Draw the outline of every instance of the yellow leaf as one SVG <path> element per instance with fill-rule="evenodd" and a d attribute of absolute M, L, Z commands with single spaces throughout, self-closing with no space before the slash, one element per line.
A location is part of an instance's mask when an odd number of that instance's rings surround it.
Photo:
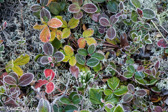
<path fill-rule="evenodd" d="M 56 32 L 56 36 L 58 40 L 61 40 L 62 36 L 62 31 L 61 30 L 57 30 Z"/>
<path fill-rule="evenodd" d="M 48 42 L 51 37 L 51 34 L 49 29 L 48 26 L 45 26 L 43 30 L 41 31 L 40 36 L 40 40 L 43 42 Z"/>
<path fill-rule="evenodd" d="M 18 76 L 22 76 L 23 75 L 23 71 L 19 66 L 15 65 L 12 67 L 12 69 Z"/>
<path fill-rule="evenodd" d="M 12 60 L 10 61 L 6 64 L 5 69 L 8 73 L 11 71 L 13 66 L 14 66 L 13 62 L 15 61 Z"/>
<path fill-rule="evenodd" d="M 55 39 L 56 35 L 56 29 L 52 29 L 51 33 L 51 37 L 49 41 L 53 41 Z"/>
<path fill-rule="evenodd" d="M 74 66 L 76 64 L 76 60 L 75 56 L 72 56 L 69 60 L 69 64 L 72 66 Z"/>
<path fill-rule="evenodd" d="M 27 64 L 30 60 L 30 56 L 28 54 L 24 54 L 20 56 L 14 61 L 14 65 L 23 65 Z"/>
<path fill-rule="evenodd" d="M 89 37 L 93 35 L 94 34 L 94 30 L 91 28 L 88 29 L 83 32 L 83 37 Z"/>
<path fill-rule="evenodd" d="M 62 39 L 67 38 L 71 35 L 71 32 L 69 28 L 64 28 L 62 34 Z"/>
<path fill-rule="evenodd" d="M 63 60 L 63 62 L 67 62 L 70 58 L 70 56 L 65 56 Z"/>
<path fill-rule="evenodd" d="M 72 47 L 68 45 L 65 45 L 64 50 L 64 51 L 67 56 L 71 56 L 75 54 L 74 53 L 73 51 L 74 51 Z"/>
<path fill-rule="evenodd" d="M 79 23 L 79 20 L 74 18 L 72 18 L 68 23 L 68 27 L 71 29 L 73 29 L 77 27 Z"/>
<path fill-rule="evenodd" d="M 39 30 L 43 29 L 46 25 L 39 25 L 36 23 L 33 27 L 34 29 Z"/>
<path fill-rule="evenodd" d="M 94 44 L 98 44 L 97 43 L 95 39 L 91 37 L 92 38 L 88 37 L 84 39 L 86 40 L 88 45 Z"/>

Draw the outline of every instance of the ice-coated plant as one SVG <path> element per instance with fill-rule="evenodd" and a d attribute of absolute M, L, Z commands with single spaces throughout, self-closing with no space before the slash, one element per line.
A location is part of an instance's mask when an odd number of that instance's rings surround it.
<path fill-rule="evenodd" d="M 36 57 L 39 58 L 41 64 L 46 65 L 47 64 L 51 64 L 52 67 L 54 67 L 55 63 L 57 63 L 63 61 L 64 57 L 65 57 L 63 53 L 59 51 L 56 51 L 54 54 L 54 48 L 52 44 L 50 43 L 46 43 L 43 45 L 43 49 L 44 55 L 40 55 Z"/>
<path fill-rule="evenodd" d="M 89 0 L 85 0 L 83 4 L 83 0 L 72 0 L 72 4 L 70 6 L 69 4 L 68 10 L 69 12 L 74 14 L 74 18 L 79 19 L 81 19 L 83 16 L 83 14 L 82 10 L 86 12 L 87 13 L 91 14 L 97 12 L 98 9 L 96 5 L 94 4 Z"/>
<path fill-rule="evenodd" d="M 35 89 L 42 87 L 43 85 L 47 85 L 46 86 L 45 92 L 48 94 L 49 94 L 53 92 L 55 88 L 55 84 L 52 82 L 55 77 L 56 73 L 51 69 L 45 69 L 44 72 L 45 78 L 50 78 L 46 80 L 39 79 L 35 85 Z"/>
<path fill-rule="evenodd" d="M 45 42 L 53 41 L 55 37 L 56 31 L 56 29 L 62 26 L 64 24 L 57 18 L 51 18 L 53 19 L 50 18 L 48 22 L 43 21 L 43 19 L 41 19 L 41 20 L 43 24 L 44 25 L 41 25 L 35 24 L 33 28 L 38 30 L 42 30 L 39 37 L 41 41 L 47 43 Z M 50 31 L 51 29 L 51 33 Z"/>

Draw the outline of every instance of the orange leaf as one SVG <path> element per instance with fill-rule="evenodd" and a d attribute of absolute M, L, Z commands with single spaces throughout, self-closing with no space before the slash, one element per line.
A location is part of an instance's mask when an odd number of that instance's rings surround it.
<path fill-rule="evenodd" d="M 50 30 L 49 30 L 48 26 L 45 26 L 43 30 L 41 31 L 40 36 L 40 40 L 43 42 L 48 42 L 51 36 Z"/>
<path fill-rule="evenodd" d="M 86 42 L 84 38 L 79 38 L 78 40 L 78 44 L 79 48 L 84 48 L 86 44 Z"/>
<path fill-rule="evenodd" d="M 61 22 L 62 21 L 56 18 L 52 18 L 49 22 L 48 20 L 48 23 L 47 23 L 49 27 L 53 28 L 57 28 L 61 27 L 63 23 Z"/>
<path fill-rule="evenodd" d="M 36 23 L 33 27 L 34 29 L 39 30 L 43 29 L 46 25 L 39 25 Z"/>

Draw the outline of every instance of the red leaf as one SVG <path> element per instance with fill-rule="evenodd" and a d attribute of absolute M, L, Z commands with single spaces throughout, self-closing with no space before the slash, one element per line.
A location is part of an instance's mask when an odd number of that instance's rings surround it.
<path fill-rule="evenodd" d="M 146 74 L 151 75 L 152 71 L 148 69 L 143 72 L 148 73 Z"/>
<path fill-rule="evenodd" d="M 97 14 L 92 14 L 91 17 L 92 20 L 96 22 L 98 22 L 100 14 L 101 13 L 95 13 Z"/>
<path fill-rule="evenodd" d="M 55 86 L 53 82 L 49 82 L 46 86 L 46 93 L 50 94 L 50 93 L 54 91 Z"/>
<path fill-rule="evenodd" d="M 158 47 L 168 48 L 168 44 L 167 43 L 164 39 L 160 39 L 157 43 Z"/>
<path fill-rule="evenodd" d="M 44 74 L 46 78 L 50 77 L 50 79 L 48 80 L 52 81 L 55 76 L 55 72 L 51 69 L 45 69 L 44 72 Z"/>
<path fill-rule="evenodd" d="M 113 39 L 116 37 L 116 30 L 112 27 L 111 27 L 107 30 L 107 34 L 108 38 L 112 40 Z"/>
<path fill-rule="evenodd" d="M 137 71 L 141 71 L 141 73 L 144 69 L 144 68 L 141 64 L 139 67 L 138 65 Z"/>
<path fill-rule="evenodd" d="M 82 6 L 84 7 L 82 7 L 85 12 L 90 13 L 94 13 L 98 10 L 95 4 L 89 3 L 84 5 Z"/>
<path fill-rule="evenodd" d="M 155 69 L 157 70 L 160 66 L 160 61 L 157 61 L 155 65 Z"/>
<path fill-rule="evenodd" d="M 100 25 L 103 26 L 110 26 L 110 22 L 107 18 L 103 17 L 102 16 L 99 20 Z"/>
<path fill-rule="evenodd" d="M 30 84 L 33 80 L 34 79 L 34 75 L 31 73 L 26 73 L 22 75 L 19 80 L 19 84 L 17 85 L 22 86 L 26 86 Z"/>
<path fill-rule="evenodd" d="M 39 88 L 44 85 L 48 83 L 48 81 L 46 80 L 40 80 L 42 79 L 38 80 L 38 81 L 35 85 L 36 90 L 38 88 Z"/>
<path fill-rule="evenodd" d="M 78 78 L 79 70 L 80 69 L 76 66 L 71 66 L 70 69 L 69 69 L 72 74 L 75 78 Z"/>
<path fill-rule="evenodd" d="M 81 11 L 79 12 L 74 14 L 74 18 L 77 19 L 81 19 L 83 16 L 83 12 Z"/>
<path fill-rule="evenodd" d="M 16 81 L 12 76 L 8 75 L 4 77 L 3 81 L 10 85 L 16 85 L 17 82 Z"/>
<path fill-rule="evenodd" d="M 143 11 L 141 9 L 137 8 L 137 13 L 141 16 L 143 16 Z"/>

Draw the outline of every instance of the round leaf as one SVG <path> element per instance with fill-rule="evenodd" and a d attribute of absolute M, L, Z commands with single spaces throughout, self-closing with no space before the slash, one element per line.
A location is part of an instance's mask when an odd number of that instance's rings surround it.
<path fill-rule="evenodd" d="M 56 62 L 61 62 L 64 58 L 65 56 L 62 52 L 58 51 L 54 54 L 54 55 Z"/>
<path fill-rule="evenodd" d="M 147 93 L 145 90 L 141 89 L 139 90 L 138 90 L 134 93 L 138 96 L 144 97 Z"/>
<path fill-rule="evenodd" d="M 44 65 L 45 65 L 49 63 L 48 56 L 42 56 L 40 59 L 40 63 Z"/>
<path fill-rule="evenodd" d="M 52 93 L 54 91 L 55 87 L 54 83 L 52 82 L 48 82 L 50 83 L 47 83 L 45 92 L 48 94 Z"/>
<path fill-rule="evenodd" d="M 88 51 L 89 54 L 93 54 L 95 52 L 96 48 L 97 47 L 93 44 L 89 46 L 87 51 Z"/>
<path fill-rule="evenodd" d="M 71 13 L 78 13 L 80 10 L 80 6 L 78 4 L 74 3 L 70 5 L 69 4 L 68 11 Z"/>
<path fill-rule="evenodd" d="M 40 35 L 40 40 L 43 42 L 48 42 L 50 40 L 51 36 L 50 30 L 49 30 L 48 26 L 45 26 L 41 32 Z"/>
<path fill-rule="evenodd" d="M 38 12 L 41 8 L 42 7 L 38 4 L 35 4 L 30 7 L 31 11 L 36 12 Z"/>
<path fill-rule="evenodd" d="M 14 77 L 13 77 L 9 75 L 8 75 L 4 77 L 3 80 L 4 82 L 10 85 L 16 85 L 17 83 Z"/>
<path fill-rule="evenodd" d="M 116 36 L 116 30 L 112 27 L 110 27 L 107 31 L 107 35 L 109 39 L 114 39 Z"/>
<path fill-rule="evenodd" d="M 108 86 L 113 90 L 117 89 L 117 88 L 119 85 L 120 81 L 117 77 L 113 77 L 113 78 L 107 80 Z"/>
<path fill-rule="evenodd" d="M 51 19 L 51 15 L 49 11 L 45 8 L 42 8 L 41 12 L 40 10 L 40 18 L 41 18 L 45 21 L 49 21 Z"/>
<path fill-rule="evenodd" d="M 49 22 L 48 20 L 48 23 L 47 23 L 49 27 L 54 28 L 58 28 L 62 26 L 63 25 L 62 21 L 56 18 L 52 18 Z"/>
<path fill-rule="evenodd" d="M 143 18 L 147 19 L 151 19 L 155 17 L 156 16 L 153 10 L 149 9 L 143 9 Z"/>
<path fill-rule="evenodd" d="M 140 8 L 141 8 L 141 4 L 139 0 L 130 0 L 131 4 L 135 6 L 133 7 Z"/>
<path fill-rule="evenodd" d="M 95 58 L 91 58 L 89 59 L 88 59 L 86 64 L 88 65 L 86 66 L 93 67 L 94 67 L 98 65 L 99 64 L 99 60 Z"/>
<path fill-rule="evenodd" d="M 107 18 L 103 17 L 102 16 L 99 20 L 100 25 L 106 27 L 106 26 L 110 26 L 110 22 Z"/>
<path fill-rule="evenodd" d="M 84 56 L 80 55 L 81 54 L 76 54 L 76 56 L 75 56 L 78 63 L 82 65 L 85 65 L 85 60 Z"/>
<path fill-rule="evenodd" d="M 79 50 L 77 51 L 80 55 L 85 56 L 89 55 L 88 54 L 86 49 L 85 49 L 79 48 L 81 49 L 77 49 Z"/>
<path fill-rule="evenodd" d="M 92 3 L 88 3 L 88 4 L 83 5 L 82 9 L 86 12 L 89 13 L 94 13 L 98 10 L 97 9 L 96 5 Z"/>
<path fill-rule="evenodd" d="M 129 93 L 127 95 L 126 93 L 123 97 L 123 101 L 126 103 L 130 102 L 133 98 L 133 95 Z"/>
<path fill-rule="evenodd" d="M 54 51 L 54 49 L 51 43 L 45 43 L 43 47 L 43 50 L 46 55 L 52 55 Z"/>
<path fill-rule="evenodd" d="M 91 55 L 91 57 L 96 58 L 99 60 L 103 60 L 104 59 L 104 55 L 100 53 L 95 53 Z"/>
<path fill-rule="evenodd" d="M 79 23 L 79 20 L 74 18 L 70 19 L 70 21 L 68 23 L 68 28 L 73 29 L 77 27 Z"/>
<path fill-rule="evenodd" d="M 128 90 L 127 87 L 122 85 L 119 89 L 115 90 L 114 93 L 115 95 L 120 96 L 126 93 L 127 93 Z"/>
<path fill-rule="evenodd" d="M 74 55 L 74 51 L 72 47 L 68 45 L 67 45 L 65 46 L 64 47 L 64 51 L 67 56 L 71 56 Z"/>
<path fill-rule="evenodd" d="M 79 38 L 78 40 L 78 44 L 79 48 L 84 48 L 86 44 L 86 42 L 84 38 Z"/>
<path fill-rule="evenodd" d="M 19 84 L 17 85 L 22 86 L 26 86 L 30 84 L 33 80 L 34 79 L 34 75 L 31 73 L 26 73 L 22 75 L 19 80 Z"/>

